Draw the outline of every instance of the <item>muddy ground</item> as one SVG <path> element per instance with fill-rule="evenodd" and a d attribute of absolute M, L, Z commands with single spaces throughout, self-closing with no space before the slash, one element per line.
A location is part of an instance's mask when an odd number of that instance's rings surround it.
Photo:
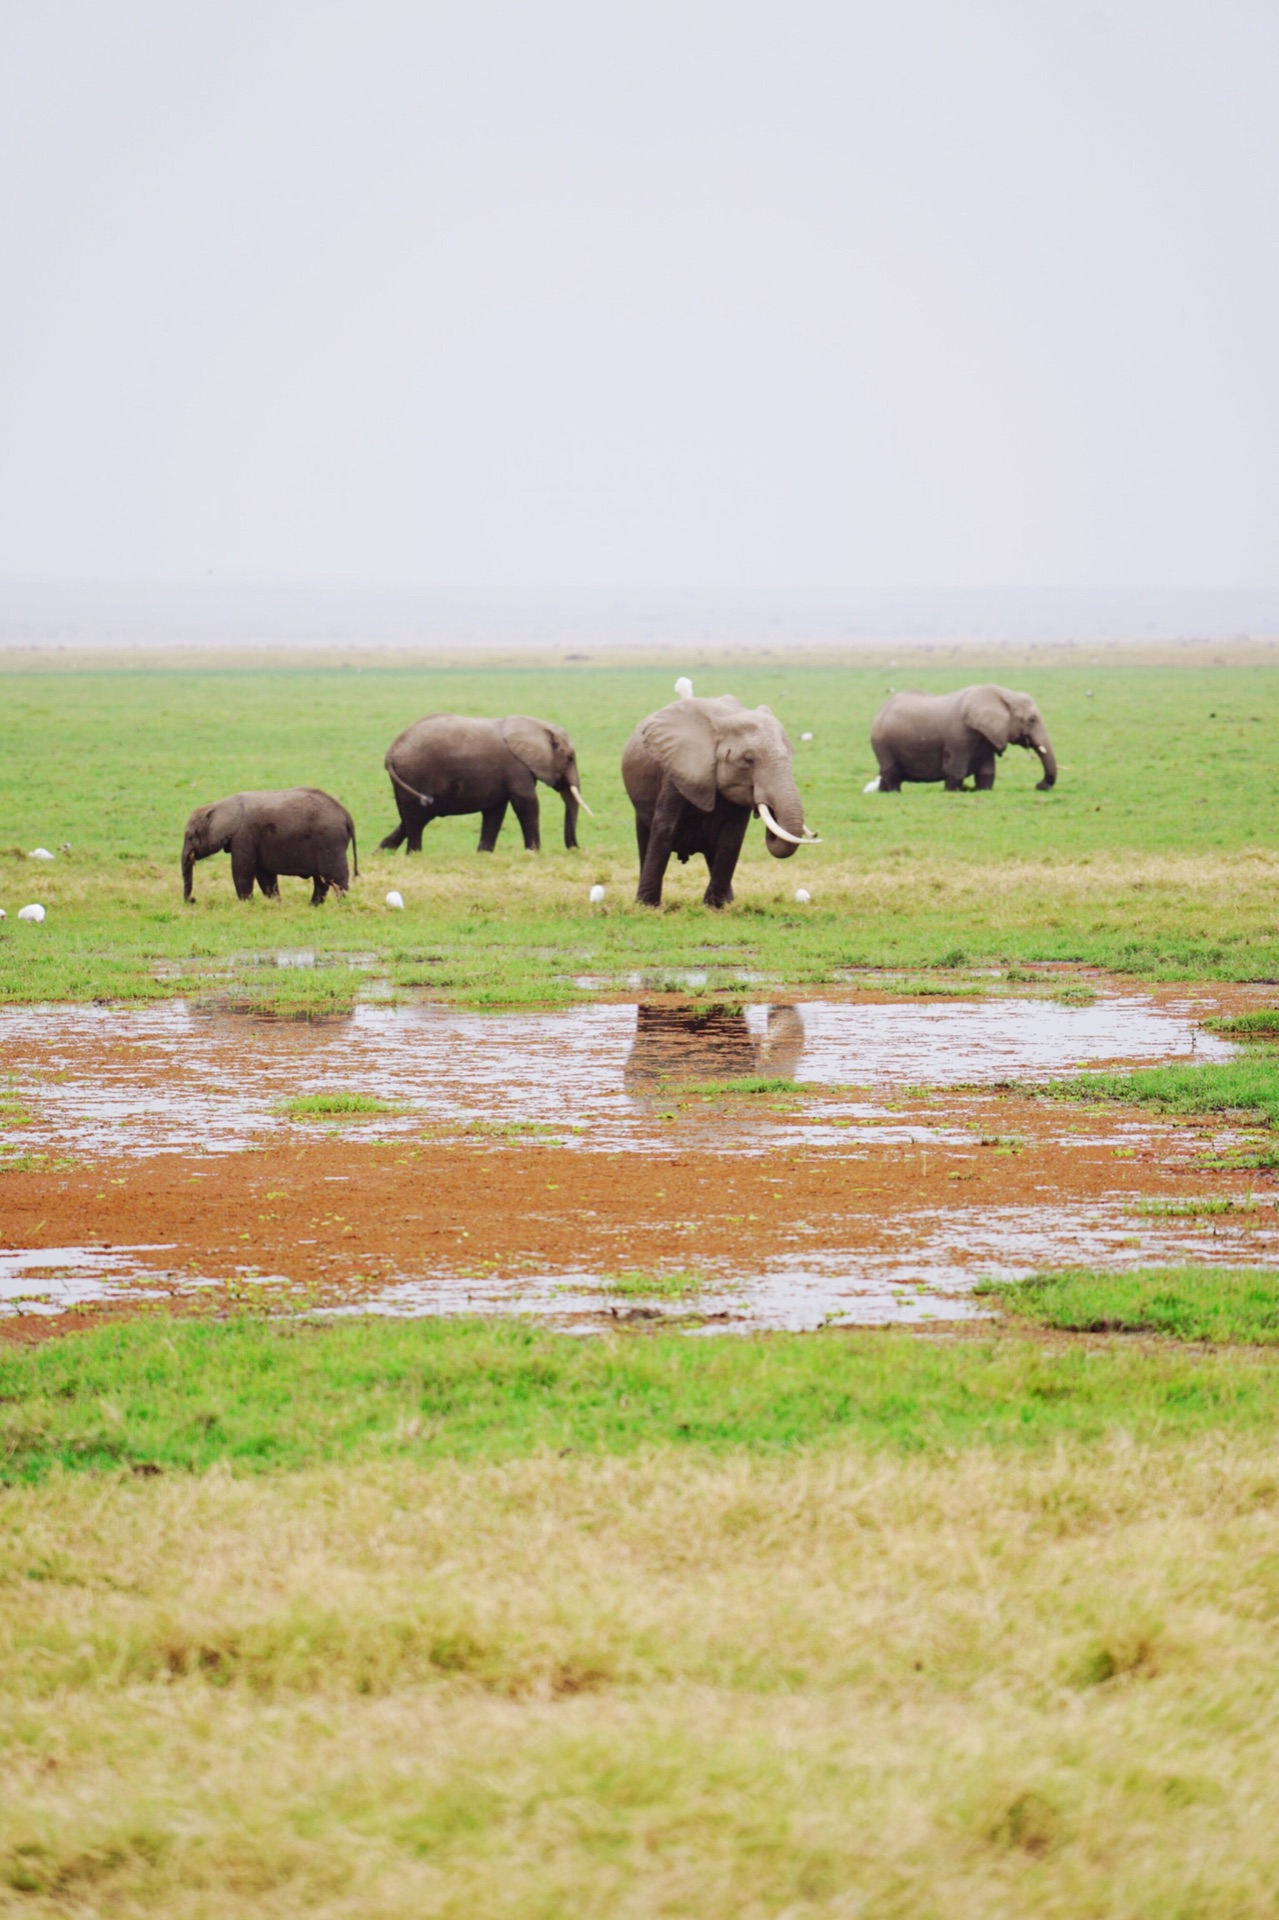
<path fill-rule="evenodd" d="M 1169 1261 L 1279 1263 L 1279 1184 L 1269 1175 L 1205 1167 L 1213 1153 L 1242 1143 L 1238 1131 L 1050 1100 L 995 1084 L 908 1085 L 928 1058 L 951 1081 L 982 1063 L 987 1080 L 1021 1050 L 1041 1077 L 1081 1050 L 1090 1066 L 1107 1046 L 1125 1063 L 1162 1036 L 1162 1058 L 1221 1048 L 1200 1026 L 1204 1012 L 1240 1004 L 1240 991 L 1149 994 L 1123 988 L 1086 1007 L 887 1001 L 844 1010 L 827 1000 L 730 1014 L 595 1006 L 564 1015 L 402 1022 L 391 1047 L 385 1019 L 330 1032 L 266 1030 L 249 1061 L 243 1027 L 157 1010 L 125 1018 L 72 1009 L 62 1021 L 15 1016 L 0 1037 L 0 1066 L 25 1104 L 5 1143 L 35 1149 L 12 1161 L 0 1184 L 0 1337 L 37 1338 L 101 1314 L 160 1304 L 183 1311 L 220 1311 L 239 1299 L 288 1310 L 411 1312 L 518 1311 L 577 1327 L 662 1317 L 711 1328 L 961 1320 L 983 1311 L 973 1283 L 1071 1263 L 1118 1267 Z M 280 1109 L 282 1089 L 331 1085 L 334 1077 L 403 1095 L 378 1115 L 302 1123 Z M 558 1061 L 555 1122 L 507 1117 L 543 1107 L 542 1083 Z M 729 1092 L 717 1073 L 775 1076 L 756 1094 Z M 873 1083 L 856 1087 L 842 1075 L 869 1060 Z M 991 1023 L 1003 1030 L 1005 1050 L 989 1065 Z M 524 1071 L 529 1049 L 542 1051 L 540 1078 Z M 1207 1198 L 1236 1203 L 1224 1214 L 1195 1207 Z"/>

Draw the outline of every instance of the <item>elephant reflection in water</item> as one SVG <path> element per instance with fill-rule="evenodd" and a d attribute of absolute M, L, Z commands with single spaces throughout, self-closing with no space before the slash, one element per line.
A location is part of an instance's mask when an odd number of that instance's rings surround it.
<path fill-rule="evenodd" d="M 623 1073 L 626 1090 L 634 1096 L 655 1095 L 673 1083 L 689 1083 L 757 1077 L 793 1078 L 804 1046 L 804 1027 L 799 1009 L 789 1005 L 770 1006 L 764 1032 L 751 1031 L 745 1011 L 642 1003 L 637 1008 L 636 1035 Z"/>

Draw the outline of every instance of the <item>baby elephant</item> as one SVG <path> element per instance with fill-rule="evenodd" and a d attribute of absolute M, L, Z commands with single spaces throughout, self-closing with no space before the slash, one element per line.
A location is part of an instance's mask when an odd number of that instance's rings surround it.
<path fill-rule="evenodd" d="M 320 905 L 331 886 L 345 893 L 350 882 L 346 846 L 350 843 L 356 878 L 358 874 L 354 823 L 339 801 L 315 788 L 294 788 L 286 790 L 244 792 L 194 810 L 186 826 L 182 855 L 184 900 L 192 898 L 194 862 L 223 851 L 231 854 L 234 888 L 241 901 L 251 897 L 255 880 L 264 896 L 277 899 L 280 873 L 312 879 L 312 905 Z"/>
<path fill-rule="evenodd" d="M 909 691 L 895 694 L 883 705 L 872 727 L 871 742 L 881 773 L 867 790 L 899 791 L 904 782 L 944 782 L 947 790 L 958 790 L 970 774 L 977 790 L 993 789 L 996 760 L 1009 743 L 1037 752 L 1043 769 L 1040 790 L 1053 788 L 1057 775 L 1056 758 L 1037 706 L 1029 695 L 986 683 L 941 696 Z"/>

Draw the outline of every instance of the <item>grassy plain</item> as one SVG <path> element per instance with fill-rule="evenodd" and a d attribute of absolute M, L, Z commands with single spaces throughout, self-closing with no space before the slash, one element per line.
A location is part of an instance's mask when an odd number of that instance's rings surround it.
<path fill-rule="evenodd" d="M 0 774 L 0 998 L 144 997 L 218 986 L 246 1003 L 319 1008 L 347 1005 L 375 969 L 395 992 L 438 994 L 480 1006 L 577 998 L 582 975 L 612 984 L 691 967 L 724 981 L 743 971 L 802 986 L 856 967 L 925 968 L 1072 959 L 1157 977 L 1278 978 L 1279 734 L 1265 719 L 1279 707 L 1279 669 L 1262 666 L 1159 668 L 1126 663 L 1018 669 L 1045 709 L 1062 767 L 1056 790 L 1036 793 L 1037 762 L 1010 748 L 991 795 L 952 795 L 926 788 L 868 797 L 870 720 L 895 677 L 879 669 L 758 664 L 726 673 L 698 667 L 696 685 L 771 703 L 792 732 L 807 810 L 825 843 L 778 864 L 752 834 L 739 870 L 738 904 L 715 917 L 699 906 L 705 873 L 675 867 L 662 913 L 634 908 L 633 824 L 617 770 L 621 748 L 635 720 L 671 696 L 669 669 L 581 664 L 555 668 L 118 670 L 2 673 L 7 743 Z M 543 793 L 543 855 L 525 856 L 511 819 L 493 857 L 476 856 L 477 821 L 434 823 L 419 858 L 378 853 L 377 840 L 396 820 L 381 759 L 389 739 L 414 716 L 431 709 L 544 713 L 570 728 L 597 819 L 582 822 L 583 850 L 565 852 L 555 796 Z M 183 909 L 177 868 L 182 826 L 193 805 L 243 787 L 315 783 L 341 796 L 357 819 L 363 877 L 348 899 L 313 912 L 304 883 L 284 881 L 282 902 L 236 903 L 225 858 L 197 868 L 197 904 Z M 278 968 L 277 949 L 314 948 L 316 968 Z M 44 926 L 18 925 L 14 909 L 37 897 L 50 909 Z M 912 685 L 954 684 L 955 668 L 909 673 Z M 56 850 L 72 845 L 48 867 L 24 857 L 37 844 Z M 585 896 L 595 880 L 608 888 L 604 910 L 591 910 Z M 405 894 L 403 913 L 383 905 L 391 885 Z M 807 908 L 793 902 L 798 884 L 814 895 Z"/>
<path fill-rule="evenodd" d="M 1052 1276 L 1005 1299 L 1033 1335 L 567 1338 L 512 1324 L 134 1320 L 0 1356 L 0 1913 L 217 1919 L 312 1913 L 318 1920 L 706 1916 L 1223 1920 L 1273 1910 L 1279 1856 L 1274 1814 L 1279 1396 L 1273 1276 L 1220 1272 Z M 676 870 L 661 914 L 633 908 L 633 835 L 616 763 L 633 721 L 669 698 L 674 669 L 4 671 L 0 802 L 0 1001 L 209 993 L 286 1012 L 343 1007 L 364 989 L 493 1005 L 551 1003 L 633 980 L 818 984 L 855 967 L 942 968 L 930 982 L 983 986 L 968 969 L 1070 959 L 1160 978 L 1279 979 L 1277 669 L 1096 664 L 994 673 L 1036 692 L 1062 762 L 1056 791 L 1035 793 L 1036 765 L 1010 752 L 993 795 L 864 796 L 870 720 L 894 674 L 760 663 L 726 677 L 688 661 L 699 686 L 771 703 L 792 731 L 809 817 L 826 842 L 778 865 L 749 842 L 733 910 L 708 916 L 699 873 Z M 510 821 L 495 857 L 475 856 L 476 822 L 437 823 L 416 861 L 374 850 L 394 818 L 380 758 L 402 725 L 430 708 L 545 713 L 570 727 L 597 816 L 569 855 L 547 795 L 540 860 L 524 856 Z M 197 906 L 182 908 L 176 856 L 190 807 L 238 787 L 302 782 L 335 791 L 356 814 L 364 876 L 347 901 L 312 912 L 303 882 L 242 907 L 221 859 L 197 869 Z M 1073 1083 L 1072 1094 L 1277 1119 L 1275 1075 L 1262 1048 L 1228 1064 Z M 362 1097 L 327 1095 L 324 1112 L 358 1121 Z M 41 928 L 15 922 L 26 899 L 49 907 Z"/>
<path fill-rule="evenodd" d="M 1215 1917 L 1266 1911 L 1276 1878 L 1274 1548 L 1279 1370 L 1267 1359 L 1115 1346 L 1062 1350 L 996 1336 L 944 1345 L 896 1336 L 578 1342 L 494 1326 L 272 1327 L 250 1323 L 119 1327 L 0 1359 L 9 1480 L 0 1545 L 0 1911 L 37 1915 L 342 1916 L 774 1915 Z"/>

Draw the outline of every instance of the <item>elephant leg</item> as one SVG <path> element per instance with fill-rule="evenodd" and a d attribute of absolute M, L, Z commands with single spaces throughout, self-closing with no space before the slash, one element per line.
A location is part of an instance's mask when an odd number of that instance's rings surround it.
<path fill-rule="evenodd" d="M 518 818 L 523 834 L 526 851 L 540 851 L 540 811 L 536 794 L 530 797 L 511 794 L 509 803 Z"/>
<path fill-rule="evenodd" d="M 330 882 L 317 873 L 312 876 L 313 882 L 313 889 L 310 903 L 314 908 L 323 904 L 329 890 Z"/>
<path fill-rule="evenodd" d="M 661 903 L 663 880 L 686 804 L 671 780 L 664 780 L 652 819 L 647 829 L 646 845 L 644 839 L 644 831 L 637 819 L 637 832 L 641 838 L 642 861 L 636 898 L 638 903 L 655 906 Z"/>
<path fill-rule="evenodd" d="M 233 839 L 230 849 L 232 866 L 232 875 L 235 892 L 240 900 L 251 899 L 257 874 L 257 863 L 256 850 L 251 840 L 245 835 Z"/>
<path fill-rule="evenodd" d="M 407 840 L 406 854 L 420 853 L 422 849 L 422 836 L 425 828 L 436 815 L 433 811 L 418 807 L 405 821 Z"/>
<path fill-rule="evenodd" d="M 733 809 L 741 818 L 730 818 L 724 822 L 718 837 L 713 857 L 708 854 L 709 882 L 703 898 L 705 906 L 718 908 L 731 904 L 734 896 L 731 881 L 744 839 L 750 816 L 749 809 Z"/>
<path fill-rule="evenodd" d="M 879 792 L 900 792 L 903 779 L 903 772 L 899 764 L 891 760 L 886 766 L 882 762 L 880 766 Z"/>
<path fill-rule="evenodd" d="M 969 768 L 966 754 L 948 746 L 943 750 L 942 763 L 942 774 L 946 791 L 961 791 Z"/>
<path fill-rule="evenodd" d="M 996 758 L 993 748 L 986 753 L 979 756 L 974 763 L 972 770 L 974 781 L 974 788 L 979 791 L 988 791 L 994 788 L 996 771 Z"/>
<path fill-rule="evenodd" d="M 407 836 L 407 827 L 402 819 L 400 825 L 380 841 L 380 848 L 384 850 L 396 850 L 405 840 Z"/>
<path fill-rule="evenodd" d="M 482 810 L 482 829 L 478 849 L 481 853 L 493 853 L 507 811 L 508 801 L 504 799 L 496 805 Z"/>
<path fill-rule="evenodd" d="M 260 891 L 265 898 L 279 899 L 278 876 L 267 870 L 259 864 L 256 869 L 255 878 Z"/>

